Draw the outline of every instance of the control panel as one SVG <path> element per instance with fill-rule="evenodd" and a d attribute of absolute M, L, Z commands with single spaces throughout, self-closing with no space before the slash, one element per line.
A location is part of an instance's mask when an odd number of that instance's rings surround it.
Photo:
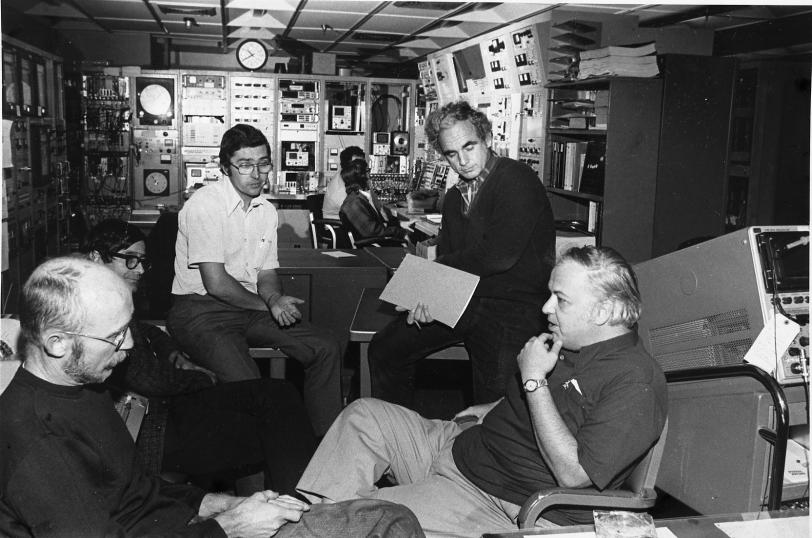
<path fill-rule="evenodd" d="M 135 150 L 135 157 L 133 181 L 133 196 L 136 201 L 141 201 L 143 207 L 178 206 L 180 201 L 179 166 L 179 138 L 177 130 L 133 129 L 133 143 Z"/>
<path fill-rule="evenodd" d="M 537 174 L 541 172 L 541 164 L 544 158 L 545 136 L 544 115 L 546 111 L 545 107 L 546 101 L 544 91 L 522 92 L 520 116 L 521 120 L 521 133 L 518 151 L 518 159 L 532 168 Z"/>
<path fill-rule="evenodd" d="M 319 139 L 320 82 L 315 80 L 302 80 L 280 79 L 278 83 L 279 95 L 279 124 L 280 162 L 277 180 L 277 192 L 295 193 L 316 190 L 319 180 L 317 161 Z"/>
<path fill-rule="evenodd" d="M 228 106 L 226 82 L 226 77 L 222 74 L 188 73 L 181 76 L 182 140 L 184 146 L 194 146 L 215 147 L 219 146 L 222 137 L 228 126 L 227 121 Z"/>
<path fill-rule="evenodd" d="M 799 332 L 779 362 L 775 375 L 778 382 L 782 384 L 804 382 L 804 373 L 808 376 L 809 368 L 809 293 L 800 293 L 779 293 L 771 299 L 773 305 L 791 317 L 800 327 Z"/>
<path fill-rule="evenodd" d="M 511 38 L 513 45 L 513 60 L 518 80 L 519 87 L 523 88 L 535 86 L 540 87 L 543 82 L 540 75 L 540 60 L 539 60 L 537 39 L 533 27 L 527 27 L 511 34 Z"/>
<path fill-rule="evenodd" d="M 244 124 L 252 125 L 264 133 L 272 149 L 274 147 L 276 123 L 274 113 L 274 100 L 275 83 L 274 79 L 270 77 L 250 76 L 246 75 L 238 76 L 231 75 L 229 84 L 230 92 L 230 118 L 229 125 Z"/>
<path fill-rule="evenodd" d="M 355 130 L 354 121 L 354 111 L 352 106 L 335 105 L 330 108 L 330 129 L 336 131 L 351 131 Z"/>

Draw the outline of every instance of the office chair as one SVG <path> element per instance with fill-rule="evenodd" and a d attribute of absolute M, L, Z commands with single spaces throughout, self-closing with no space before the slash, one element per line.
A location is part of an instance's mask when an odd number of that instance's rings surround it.
<path fill-rule="evenodd" d="M 368 246 L 382 247 L 383 246 L 398 246 L 407 247 L 410 243 L 404 238 L 398 238 L 394 236 L 378 236 L 356 239 L 352 231 L 346 231 L 350 242 L 351 248 L 356 249 L 362 248 Z"/>
<path fill-rule="evenodd" d="M 343 229 L 341 221 L 337 219 L 327 219 L 323 217 L 322 208 L 325 194 L 321 194 L 307 195 L 306 204 L 309 211 L 310 231 L 314 249 L 325 248 L 331 249 L 342 248 L 354 248 L 347 232 Z"/>
<path fill-rule="evenodd" d="M 667 436 L 668 421 L 667 419 L 659 439 L 618 489 L 600 491 L 595 488 L 551 488 L 538 491 L 527 499 L 519 512 L 518 523 L 520 528 L 531 528 L 543 511 L 552 506 L 559 505 L 635 510 L 642 510 L 653 507 L 658 497 L 654 488 L 660 466 Z"/>

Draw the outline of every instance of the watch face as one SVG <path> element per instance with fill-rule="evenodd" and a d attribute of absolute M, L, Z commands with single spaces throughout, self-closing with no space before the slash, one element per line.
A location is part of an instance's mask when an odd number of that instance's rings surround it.
<path fill-rule="evenodd" d="M 532 392 L 536 390 L 539 386 L 539 384 L 537 380 L 533 379 L 529 379 L 525 381 L 523 385 L 526 392 Z"/>
<path fill-rule="evenodd" d="M 144 178 L 144 191 L 152 195 L 164 195 L 168 194 L 169 188 L 169 183 L 168 176 L 163 171 L 149 171 Z"/>
<path fill-rule="evenodd" d="M 268 52 L 264 45 L 260 42 L 256 40 L 245 40 L 237 47 L 237 59 L 240 65 L 246 69 L 255 70 L 262 68 L 266 62 L 268 57 Z"/>

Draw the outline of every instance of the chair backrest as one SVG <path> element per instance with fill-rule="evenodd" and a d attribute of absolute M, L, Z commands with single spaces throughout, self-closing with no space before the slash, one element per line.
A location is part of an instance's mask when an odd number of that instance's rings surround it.
<path fill-rule="evenodd" d="M 666 419 L 662 432 L 658 440 L 636 467 L 625 481 L 623 487 L 638 494 L 652 490 L 654 488 L 662 459 L 666 440 L 667 439 L 668 419 Z"/>
<path fill-rule="evenodd" d="M 314 194 L 306 196 L 306 204 L 307 208 L 310 212 L 314 219 L 323 219 L 323 213 L 322 211 L 325 194 L 323 193 L 318 194 Z"/>
<path fill-rule="evenodd" d="M 313 248 L 318 249 L 321 243 L 327 243 L 327 247 L 334 247 L 332 239 L 325 228 L 324 224 L 318 223 L 323 217 L 323 213 L 322 209 L 325 194 L 318 194 L 308 195 L 306 199 L 306 205 L 309 212 L 310 231 Z"/>
<path fill-rule="evenodd" d="M 146 243 L 147 253 L 152 263 L 151 267 L 144 276 L 144 289 L 148 299 L 149 308 L 148 317 L 155 319 L 165 319 L 171 304 L 171 292 L 173 280 L 175 275 L 174 264 L 176 253 L 175 246 L 178 233 L 178 212 L 163 212 L 148 235 Z"/>

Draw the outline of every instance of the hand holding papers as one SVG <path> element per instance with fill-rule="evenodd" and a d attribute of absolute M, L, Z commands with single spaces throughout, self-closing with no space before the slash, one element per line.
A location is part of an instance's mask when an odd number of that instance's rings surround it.
<path fill-rule="evenodd" d="M 382 293 L 380 299 L 412 311 L 418 303 L 427 305 L 433 318 L 453 328 L 466 308 L 479 281 L 478 276 L 412 255 L 407 254 Z"/>

